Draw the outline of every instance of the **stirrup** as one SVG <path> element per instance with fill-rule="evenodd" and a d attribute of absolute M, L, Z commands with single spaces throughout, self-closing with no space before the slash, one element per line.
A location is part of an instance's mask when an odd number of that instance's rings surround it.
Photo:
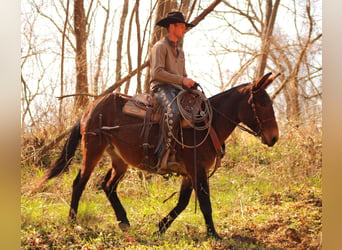
<path fill-rule="evenodd" d="M 168 148 L 163 155 L 162 158 L 161 162 L 160 169 L 165 169 L 163 170 L 167 169 L 167 165 L 170 152 L 170 148 Z"/>
<path fill-rule="evenodd" d="M 162 174 L 166 173 L 175 172 L 179 173 L 183 171 L 181 171 L 182 166 L 181 164 L 175 161 L 169 161 L 170 151 L 172 150 L 168 149 L 167 149 L 162 158 L 160 167 L 158 171 L 158 173 Z"/>

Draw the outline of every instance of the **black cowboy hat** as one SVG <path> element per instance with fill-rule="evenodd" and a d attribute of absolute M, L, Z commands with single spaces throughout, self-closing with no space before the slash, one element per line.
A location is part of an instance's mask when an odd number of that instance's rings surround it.
<path fill-rule="evenodd" d="M 185 19 L 182 13 L 177 11 L 173 11 L 175 12 L 169 12 L 167 15 L 167 17 L 160 20 L 156 23 L 156 25 L 161 26 L 166 28 L 170 25 L 169 24 L 179 23 L 183 23 L 187 26 L 185 27 L 192 27 L 196 26 L 190 23 L 185 22 Z"/>

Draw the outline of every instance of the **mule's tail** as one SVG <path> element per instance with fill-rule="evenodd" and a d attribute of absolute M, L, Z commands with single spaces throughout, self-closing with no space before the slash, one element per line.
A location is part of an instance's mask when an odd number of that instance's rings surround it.
<path fill-rule="evenodd" d="M 82 137 L 81 133 L 80 132 L 80 118 L 71 129 L 71 131 L 67 140 L 64 145 L 61 153 L 59 157 L 54 163 L 48 170 L 42 179 L 38 184 L 37 187 L 39 187 L 47 181 L 57 176 L 64 171 L 65 171 L 70 164 L 73 157 L 77 148 Z"/>

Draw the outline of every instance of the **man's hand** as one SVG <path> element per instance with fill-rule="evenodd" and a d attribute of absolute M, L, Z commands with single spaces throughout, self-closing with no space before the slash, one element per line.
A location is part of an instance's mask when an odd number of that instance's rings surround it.
<path fill-rule="evenodd" d="M 187 88 L 191 88 L 195 83 L 196 82 L 192 80 L 192 79 L 184 77 L 183 80 L 183 85 L 187 87 Z"/>

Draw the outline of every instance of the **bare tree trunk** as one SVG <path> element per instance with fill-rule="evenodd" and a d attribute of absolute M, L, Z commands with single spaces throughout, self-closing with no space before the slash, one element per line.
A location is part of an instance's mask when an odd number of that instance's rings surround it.
<path fill-rule="evenodd" d="M 148 49 L 148 53 L 150 53 L 150 51 L 154 44 L 166 35 L 167 31 L 166 29 L 156 25 L 157 22 L 161 19 L 165 17 L 167 13 L 171 11 L 172 9 L 176 9 L 177 5 L 177 1 L 173 0 L 159 0 L 158 3 L 155 18 L 154 26 L 151 38 Z M 149 84 L 150 72 L 149 68 L 148 66 L 146 73 L 146 75 L 144 83 L 144 91 L 145 93 L 149 93 L 150 83 Z"/>
<path fill-rule="evenodd" d="M 135 5 L 133 9 L 130 17 L 128 30 L 127 47 L 127 51 L 128 67 L 128 71 L 131 72 L 132 70 L 132 60 L 130 46 L 131 37 L 132 25 L 133 20 L 136 9 L 137 6 Z M 125 87 L 124 93 L 127 94 L 130 86 L 130 79 L 129 77 Z M 119 85 L 118 88 L 120 87 Z"/>
<path fill-rule="evenodd" d="M 139 10 L 139 0 L 136 0 L 136 6 L 135 17 L 137 32 L 137 72 L 137 86 L 136 93 L 140 93 L 142 92 L 141 83 L 141 65 L 142 51 L 141 38 L 140 29 Z"/>
<path fill-rule="evenodd" d="M 69 0 L 67 0 L 66 13 L 63 31 L 62 38 L 62 46 L 61 65 L 61 77 L 60 90 L 61 94 L 59 95 L 63 96 L 64 94 L 64 60 L 65 46 L 65 42 L 66 30 L 68 22 L 69 14 Z M 62 128 L 63 116 L 63 99 L 60 99 L 59 108 L 59 113 L 58 117 L 59 121 L 59 126 L 60 130 Z"/>
<path fill-rule="evenodd" d="M 87 56 L 86 45 L 87 37 L 86 26 L 87 22 L 85 14 L 84 5 L 83 0 L 74 0 L 74 21 L 76 41 L 76 94 L 81 94 L 83 95 L 76 95 L 74 105 L 74 113 L 77 114 L 79 110 L 86 106 L 88 103 L 88 98 L 84 94 L 88 94 L 88 90 L 87 67 Z"/>
<path fill-rule="evenodd" d="M 118 38 L 117 43 L 117 48 L 116 67 L 116 81 L 120 80 L 121 78 L 121 68 L 122 50 L 123 38 L 125 23 L 128 12 L 128 0 L 125 0 L 124 3 L 121 17 L 120 21 L 120 25 Z"/>
<path fill-rule="evenodd" d="M 104 50 L 104 46 L 106 38 L 108 23 L 110 11 L 110 0 L 108 0 L 108 8 L 103 7 L 104 11 L 106 12 L 106 16 L 102 38 L 99 55 L 98 57 L 97 64 L 97 70 L 94 79 L 94 95 L 98 95 L 98 82 L 101 70 L 101 64 Z"/>
<path fill-rule="evenodd" d="M 260 55 L 256 74 L 256 78 L 257 78 L 261 77 L 264 73 L 266 67 L 267 59 L 269 53 L 271 41 L 270 40 L 272 37 L 273 29 L 278 9 L 280 1 L 281 0 L 276 0 L 274 5 L 273 7 L 272 0 L 267 0 L 266 7 L 266 13 L 265 20 L 263 24 L 262 32 L 261 37 L 261 57 Z"/>

